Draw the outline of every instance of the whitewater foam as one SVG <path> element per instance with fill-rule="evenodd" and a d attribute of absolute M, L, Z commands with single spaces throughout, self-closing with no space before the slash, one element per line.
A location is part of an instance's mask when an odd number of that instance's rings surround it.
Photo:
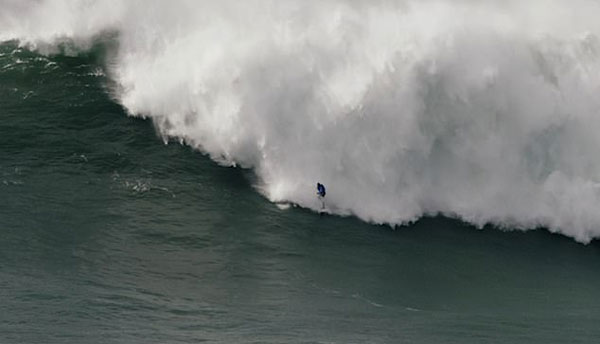
<path fill-rule="evenodd" d="M 444 213 L 481 226 L 487 223 L 523 229 L 543 226 L 585 243 L 600 235 L 600 162 L 596 151 L 600 144 L 600 96 L 600 5 L 592 1 L 507 1 L 497 5 L 491 1 L 225 1 L 81 1 L 51 0 L 27 2 L 4 0 L 0 17 L 0 40 L 14 39 L 49 54 L 58 43 L 69 42 L 79 50 L 91 47 L 95 38 L 107 32 L 117 32 L 118 49 L 107 64 L 108 74 L 119 86 L 115 96 L 131 114 L 151 117 L 162 136 L 181 139 L 223 164 L 253 168 L 262 184 L 257 187 L 273 202 L 290 202 L 318 210 L 314 187 L 317 180 L 328 186 L 327 202 L 342 214 L 352 214 L 371 222 L 397 224 L 415 220 L 425 214 Z"/>

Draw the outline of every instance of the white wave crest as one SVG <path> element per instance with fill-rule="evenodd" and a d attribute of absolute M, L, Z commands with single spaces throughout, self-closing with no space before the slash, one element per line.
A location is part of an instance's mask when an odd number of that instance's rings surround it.
<path fill-rule="evenodd" d="M 544 226 L 585 243 L 600 235 L 600 134 L 600 5 L 594 1 L 468 1 L 168 1 L 27 1 L 3 0 L 0 16 L 0 39 L 18 39 L 39 47 L 68 38 L 85 49 L 93 36 L 106 31 L 118 31 L 119 47 L 109 75 L 121 86 L 118 98 L 132 114 L 150 117 L 165 137 L 176 137 L 205 152 L 221 163 L 253 168 L 263 184 L 259 187 L 273 202 L 287 201 L 317 210 L 321 206 L 314 193 L 317 180 L 328 186 L 327 207 L 371 222 L 396 224 L 411 221 L 425 214 L 445 213 L 481 226 L 487 223 L 519 228 Z"/>

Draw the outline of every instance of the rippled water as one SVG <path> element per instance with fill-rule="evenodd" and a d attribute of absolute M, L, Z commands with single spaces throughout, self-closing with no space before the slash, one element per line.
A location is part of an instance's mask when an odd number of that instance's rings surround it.
<path fill-rule="evenodd" d="M 177 143 L 162 144 L 149 121 L 131 118 L 106 94 L 110 84 L 97 60 L 98 51 L 74 57 L 60 56 L 43 57 L 6 42 L 0 48 L 0 304 L 0 342 L 5 343 L 133 343 L 262 342 L 281 343 L 483 343 L 548 342 L 591 343 L 600 335 L 597 325 L 600 314 L 600 250 L 596 241 L 586 246 L 542 230 L 523 232 L 486 228 L 479 230 L 456 221 L 442 218 L 427 218 L 407 227 L 372 226 L 353 218 L 323 216 L 298 208 L 280 209 L 255 192 L 251 173 L 242 169 L 220 167 L 205 156 Z"/>

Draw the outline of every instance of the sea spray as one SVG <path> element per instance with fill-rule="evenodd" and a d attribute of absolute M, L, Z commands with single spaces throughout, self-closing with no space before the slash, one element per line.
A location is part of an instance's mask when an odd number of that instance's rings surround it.
<path fill-rule="evenodd" d="M 23 44 L 51 54 L 54 45 L 68 42 L 78 49 L 87 49 L 98 36 L 114 31 L 118 47 L 107 64 L 118 87 L 114 95 L 132 115 L 151 117 L 161 135 L 184 141 L 223 164 L 253 168 L 260 181 L 259 189 L 272 201 L 287 201 L 317 210 L 320 206 L 315 194 L 315 183 L 321 180 L 327 187 L 327 205 L 339 213 L 355 215 L 367 221 L 392 224 L 406 223 L 426 214 L 443 214 L 459 217 L 477 225 L 492 224 L 523 229 L 543 226 L 585 242 L 600 235 L 600 160 L 598 156 L 600 121 L 600 5 L 591 1 L 509 1 L 499 4 L 489 1 L 219 1 L 44 1 L 3 1 L 0 16 L 0 40 L 17 39 Z"/>

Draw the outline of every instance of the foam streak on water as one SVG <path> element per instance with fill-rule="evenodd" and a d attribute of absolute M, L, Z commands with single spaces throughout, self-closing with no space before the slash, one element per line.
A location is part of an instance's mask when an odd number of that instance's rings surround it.
<path fill-rule="evenodd" d="M 520 228 L 543 226 L 585 242 L 600 235 L 600 160 L 598 156 L 600 120 L 600 4 L 590 1 L 507 1 L 497 4 L 491 1 L 163 1 L 1 1 L 0 40 L 15 39 L 51 54 L 54 44 L 68 40 L 81 49 L 89 48 L 94 38 L 106 32 L 117 32 L 118 45 L 109 73 L 119 86 L 114 94 L 132 115 L 150 116 L 163 136 L 178 138 L 207 153 L 220 163 L 253 168 L 262 184 L 258 187 L 273 201 L 288 201 L 316 209 L 320 207 L 313 190 L 317 180 L 328 186 L 328 207 L 339 213 L 350 213 L 369 221 L 394 224 L 410 221 L 430 212 L 459 217 L 477 225 L 489 223 Z"/>

